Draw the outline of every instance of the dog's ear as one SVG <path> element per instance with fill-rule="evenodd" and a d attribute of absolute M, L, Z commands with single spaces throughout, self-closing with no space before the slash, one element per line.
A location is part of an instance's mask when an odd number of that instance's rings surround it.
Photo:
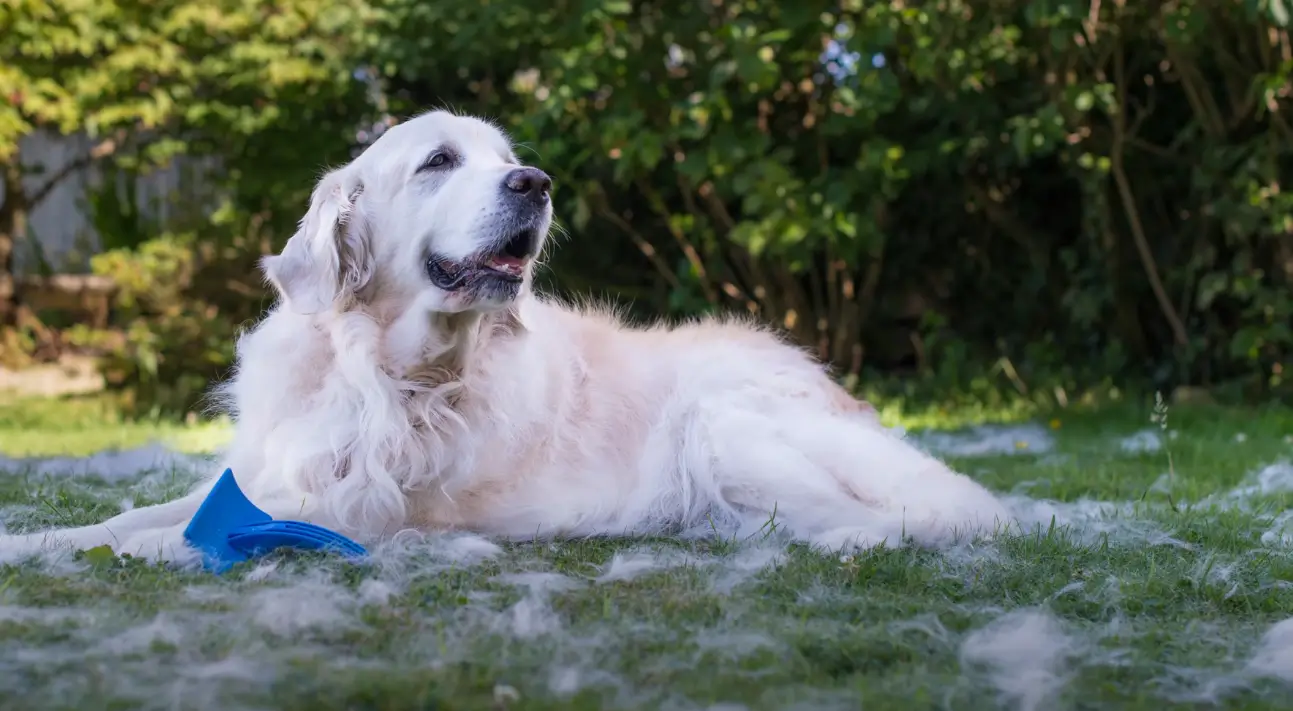
<path fill-rule="evenodd" d="M 347 167 L 330 172 L 321 179 L 312 194 L 310 206 L 297 231 L 289 240 L 279 255 L 265 257 L 260 264 L 267 278 L 280 293 L 289 309 L 301 314 L 314 314 L 333 308 L 343 309 L 371 279 L 373 270 L 366 223 L 358 214 L 356 203 L 364 189 L 356 169 Z"/>

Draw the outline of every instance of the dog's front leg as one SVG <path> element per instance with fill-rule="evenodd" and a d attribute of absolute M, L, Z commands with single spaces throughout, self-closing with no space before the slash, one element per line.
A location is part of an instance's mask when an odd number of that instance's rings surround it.
<path fill-rule="evenodd" d="M 210 489 L 211 482 L 205 482 L 195 490 L 182 498 L 160 504 L 136 508 L 117 515 L 101 523 L 74 528 L 56 529 L 24 534 L 0 536 L 0 563 L 17 561 L 45 551 L 58 549 L 85 550 L 108 544 L 115 552 L 136 554 L 134 549 L 143 546 L 142 534 L 179 528 L 179 547 L 173 544 L 167 546 L 171 550 L 140 554 L 153 559 L 179 560 L 188 557 L 183 549 L 182 530 L 198 508 Z"/>
<path fill-rule="evenodd" d="M 124 554 L 157 562 L 171 562 L 185 565 L 200 562 L 200 554 L 187 543 L 183 534 L 189 522 L 209 493 L 215 479 L 201 483 L 193 492 L 181 498 L 160 504 L 133 509 L 117 515 L 101 523 L 74 528 L 56 529 L 16 535 L 0 535 L 0 563 L 17 562 L 48 550 L 84 550 L 106 545 L 119 555 Z M 257 496 L 253 503 L 276 519 L 296 518 L 309 520 L 310 516 L 302 516 L 302 502 L 285 494 L 281 495 Z"/>

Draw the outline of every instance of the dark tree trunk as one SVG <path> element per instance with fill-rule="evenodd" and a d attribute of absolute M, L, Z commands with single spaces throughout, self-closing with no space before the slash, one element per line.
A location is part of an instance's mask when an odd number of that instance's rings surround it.
<path fill-rule="evenodd" d="M 22 180 L 22 173 L 19 156 L 15 154 L 3 165 L 4 187 L 3 202 L 0 206 L 0 325 L 11 325 L 15 322 L 18 304 L 16 282 L 13 270 L 13 253 L 15 244 L 26 235 L 29 208 Z"/>

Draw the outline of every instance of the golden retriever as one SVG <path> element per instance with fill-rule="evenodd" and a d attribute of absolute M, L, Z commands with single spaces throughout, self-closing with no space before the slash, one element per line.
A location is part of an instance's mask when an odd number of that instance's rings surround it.
<path fill-rule="evenodd" d="M 251 501 L 275 517 L 311 521 L 371 544 L 407 528 L 428 532 L 463 530 L 506 539 L 666 533 L 715 521 L 774 520 L 800 540 L 831 549 L 905 543 L 937 545 L 957 533 L 985 532 L 1006 523 L 1007 510 L 991 492 L 881 426 L 870 408 L 849 395 L 808 355 L 765 329 L 737 320 L 705 319 L 673 327 L 630 328 L 605 311 L 573 307 L 532 293 L 533 271 L 552 222 L 551 181 L 543 171 L 520 164 L 506 135 L 485 120 L 433 111 L 392 127 L 352 162 L 321 177 L 299 229 L 279 254 L 264 259 L 262 268 L 281 300 L 237 345 L 235 375 L 217 391 L 236 424 L 225 460 Z M 198 556 L 183 540 L 183 530 L 214 481 L 213 476 L 180 500 L 132 510 L 92 526 L 0 537 L 0 556 L 11 559 L 50 546 L 112 546 L 119 553 L 191 564 Z"/>

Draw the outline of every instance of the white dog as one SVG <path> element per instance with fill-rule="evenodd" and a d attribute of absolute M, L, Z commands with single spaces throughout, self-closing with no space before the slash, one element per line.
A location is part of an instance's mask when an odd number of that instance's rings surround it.
<path fill-rule="evenodd" d="M 531 294 L 533 267 L 551 225 L 550 179 L 543 171 L 521 165 L 501 131 L 478 119 L 434 111 L 393 127 L 351 163 L 322 177 L 299 229 L 279 255 L 265 258 L 262 268 L 282 299 L 237 345 L 236 375 L 219 391 L 237 426 L 226 460 L 249 499 L 274 517 L 311 521 L 370 544 L 406 528 L 429 532 L 460 530 L 507 538 L 665 533 L 720 519 L 773 518 L 800 539 L 831 548 L 914 542 L 935 546 L 957 533 L 985 532 L 1007 523 L 1007 511 L 993 494 L 881 427 L 870 408 L 847 394 L 804 352 L 749 324 L 711 319 L 672 328 L 629 329 L 607 313 L 572 308 Z M 112 546 L 118 553 L 187 562 L 196 558 L 181 532 L 214 482 L 212 477 L 183 499 L 124 512 L 102 524 L 0 538 L 0 555 L 9 559 L 50 546 Z"/>

